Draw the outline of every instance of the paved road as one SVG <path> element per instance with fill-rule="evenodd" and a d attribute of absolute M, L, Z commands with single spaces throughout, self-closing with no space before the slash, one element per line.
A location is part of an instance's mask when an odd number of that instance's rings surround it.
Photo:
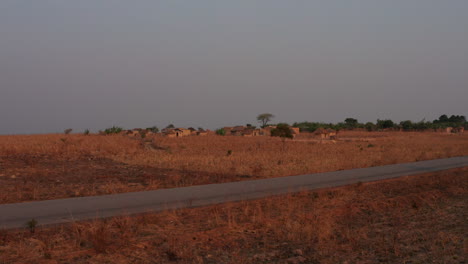
<path fill-rule="evenodd" d="M 0 205 L 0 228 L 16 228 L 25 227 L 26 222 L 34 218 L 38 221 L 38 225 L 44 225 L 64 223 L 77 220 L 83 220 L 149 212 L 155 212 L 169 209 L 188 208 L 228 202 L 261 198 L 269 196 L 328 187 L 340 186 L 360 182 L 366 182 L 437 171 L 463 167 L 468 167 L 468 156 L 459 157 L 384 166 L 314 174 L 247 181 L 218 184 L 201 185 L 181 188 L 98 196 L 74 198 Z"/>

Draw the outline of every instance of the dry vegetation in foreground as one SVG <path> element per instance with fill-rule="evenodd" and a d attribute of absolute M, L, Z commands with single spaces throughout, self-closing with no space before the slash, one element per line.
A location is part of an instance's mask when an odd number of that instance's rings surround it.
<path fill-rule="evenodd" d="M 84 222 L 48 228 L 38 228 L 34 234 L 29 231 L 0 231 L 0 263 L 312 263 L 466 263 L 468 224 L 468 168 L 408 177 L 379 182 L 367 183 L 252 201 L 129 217 L 119 217 L 100 221 Z"/>
<path fill-rule="evenodd" d="M 229 137 L 215 136 L 174 138 L 156 137 L 139 140 L 123 136 L 73 135 L 56 134 L 23 136 L 0 136 L 0 203 L 9 203 L 25 201 L 96 195 L 166 188 L 293 175 L 358 168 L 449 157 L 468 155 L 468 134 L 458 135 L 431 133 L 396 132 L 344 132 L 339 135 L 343 139 L 336 142 L 328 141 L 326 145 L 309 139 L 305 134 L 294 140 L 287 140 L 284 144 L 279 138 L 263 137 Z"/>

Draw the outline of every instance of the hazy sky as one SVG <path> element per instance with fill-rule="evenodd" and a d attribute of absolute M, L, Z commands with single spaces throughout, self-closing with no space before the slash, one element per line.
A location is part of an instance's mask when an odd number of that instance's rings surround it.
<path fill-rule="evenodd" d="M 66 127 L 78 132 L 87 128 L 95 130 L 117 125 L 127 128 L 174 125 L 215 128 L 227 125 L 255 123 L 257 114 L 268 112 L 276 115 L 275 122 L 314 121 L 338 122 L 352 116 L 362 122 L 388 118 L 398 121 L 409 119 L 416 121 L 423 119 L 433 120 L 443 113 L 468 115 L 468 0 L 409 0 L 251 1 L 152 1 L 91 0 L 65 1 L 1 0 L 0 5 L 0 134 L 62 132 Z"/>

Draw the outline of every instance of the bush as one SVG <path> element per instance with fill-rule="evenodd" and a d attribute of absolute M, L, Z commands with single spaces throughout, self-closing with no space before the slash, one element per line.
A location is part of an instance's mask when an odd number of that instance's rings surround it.
<path fill-rule="evenodd" d="M 85 135 L 89 135 L 90 134 L 90 130 L 88 129 L 87 129 L 82 133 Z"/>
<path fill-rule="evenodd" d="M 38 223 L 37 220 L 35 220 L 34 218 L 32 219 L 26 223 L 26 224 L 29 229 L 31 233 L 35 233 L 35 230 Z"/>
<path fill-rule="evenodd" d="M 64 131 L 65 134 L 70 134 L 72 131 L 72 129 L 70 128 L 66 129 Z"/>
<path fill-rule="evenodd" d="M 226 133 L 226 131 L 225 130 L 221 128 L 222 129 L 217 129 L 216 132 L 217 136 L 218 135 L 224 136 Z"/>
<path fill-rule="evenodd" d="M 414 130 L 414 125 L 412 121 L 408 120 L 404 121 L 402 121 L 400 122 L 400 126 L 403 130 L 408 131 L 412 130 L 413 128 Z"/>
<path fill-rule="evenodd" d="M 378 119 L 376 124 L 379 129 L 384 129 L 393 128 L 395 125 L 393 121 L 389 119 L 383 120 Z"/>
<path fill-rule="evenodd" d="M 114 126 L 113 127 L 105 129 L 104 132 L 106 134 L 117 134 L 123 131 L 124 130 L 120 127 Z"/>
<path fill-rule="evenodd" d="M 292 139 L 293 137 L 293 135 L 290 128 L 288 124 L 283 123 L 279 123 L 276 128 L 271 130 L 271 136 L 275 137 L 288 138 Z"/>
<path fill-rule="evenodd" d="M 374 131 L 376 130 L 376 126 L 375 124 L 371 122 L 367 122 L 364 126 L 365 127 L 367 131 Z"/>
<path fill-rule="evenodd" d="M 147 131 L 150 131 L 154 133 L 158 133 L 159 132 L 159 128 L 157 126 L 153 126 L 153 127 L 146 128 Z"/>

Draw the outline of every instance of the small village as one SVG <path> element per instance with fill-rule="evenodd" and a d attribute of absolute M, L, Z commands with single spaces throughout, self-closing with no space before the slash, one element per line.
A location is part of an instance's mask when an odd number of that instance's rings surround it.
<path fill-rule="evenodd" d="M 193 127 L 177 127 L 171 124 L 160 130 L 157 126 L 145 128 L 136 128 L 128 130 L 115 126 L 108 128 L 103 131 L 99 131 L 99 135 L 119 134 L 134 138 L 143 138 L 155 136 L 171 138 L 179 138 L 193 136 L 205 136 L 210 135 L 244 137 L 277 137 L 301 140 L 306 140 L 319 141 L 323 143 L 328 141 L 335 142 L 338 138 L 338 134 L 345 131 L 366 132 L 424 132 L 454 135 L 463 133 L 468 124 L 464 115 L 443 115 L 431 122 L 423 120 L 419 122 L 414 122 L 407 120 L 396 123 L 389 119 L 382 120 L 378 119 L 376 123 L 369 122 L 360 124 L 356 118 L 347 118 L 342 122 L 337 123 L 303 122 L 296 122 L 291 125 L 284 123 L 273 124 L 270 122 L 275 116 L 270 113 L 264 113 L 257 116 L 257 120 L 260 124 L 258 127 L 251 124 L 221 127 L 215 130 L 211 130 L 200 127 L 196 129 Z M 65 134 L 71 133 L 72 129 L 65 129 Z M 346 137 L 340 137 L 340 140 L 346 140 Z M 85 134 L 89 134 L 89 130 L 85 130 Z"/>
<path fill-rule="evenodd" d="M 186 128 L 164 128 L 159 132 L 155 132 L 150 129 L 145 129 L 137 128 L 130 130 L 121 131 L 120 134 L 132 137 L 144 137 L 158 135 L 170 138 L 176 138 L 192 136 L 200 136 L 215 135 L 228 136 L 247 137 L 270 136 L 272 135 L 272 131 L 278 127 L 274 125 L 258 128 L 248 125 L 246 126 L 242 126 L 224 127 L 215 131 L 207 129 L 206 130 L 201 128 L 196 129 L 192 127 Z M 309 132 L 301 132 L 305 134 L 314 136 L 322 140 L 336 140 L 337 138 L 338 130 L 320 128 L 311 133 Z M 289 127 L 292 137 L 295 138 L 301 134 L 300 127 Z"/>
<path fill-rule="evenodd" d="M 170 138 L 177 138 L 193 136 L 199 136 L 216 135 L 225 136 L 252 137 L 271 136 L 273 130 L 277 128 L 277 126 L 273 125 L 266 126 L 262 128 L 257 128 L 250 125 L 240 126 L 224 127 L 215 131 L 201 128 L 197 129 L 192 127 L 186 128 L 165 128 L 160 131 L 155 132 L 150 129 L 137 128 L 130 130 L 124 130 L 119 133 L 131 137 L 144 137 L 157 135 Z M 332 141 L 337 140 L 340 130 L 336 130 L 328 128 L 324 128 L 320 127 L 313 132 L 303 131 L 298 127 L 289 127 L 292 137 L 290 138 L 294 139 L 301 135 L 314 138 L 321 141 L 326 140 Z M 432 132 L 446 134 L 460 134 L 464 133 L 464 127 L 448 127 L 431 130 Z M 395 131 L 399 132 L 403 132 L 403 129 L 382 129 L 383 132 Z M 366 131 L 363 129 L 355 128 L 354 131 Z"/>

